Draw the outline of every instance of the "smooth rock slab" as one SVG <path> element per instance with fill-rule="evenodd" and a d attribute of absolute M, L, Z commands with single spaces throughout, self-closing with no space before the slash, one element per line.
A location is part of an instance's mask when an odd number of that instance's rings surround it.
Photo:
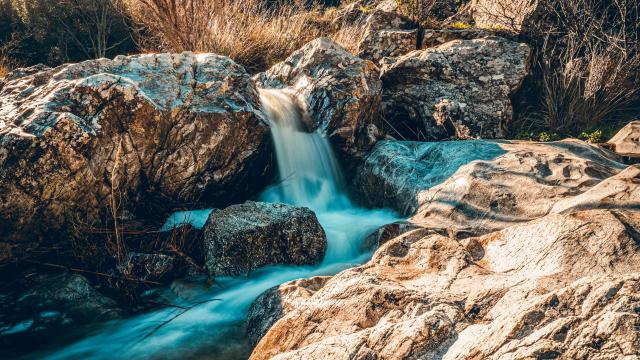
<path fill-rule="evenodd" d="M 407 215 L 413 215 L 411 222 L 421 226 L 436 229 L 443 229 L 459 238 L 482 234 L 541 217 L 549 213 L 557 202 L 574 197 L 590 189 L 603 180 L 615 175 L 626 167 L 616 155 L 610 152 L 577 140 L 571 140 L 549 143 L 541 143 L 510 141 L 473 141 L 424 142 L 407 142 L 387 141 L 379 142 L 358 170 L 354 185 L 363 198 L 375 206 L 389 206 Z"/>
<path fill-rule="evenodd" d="M 239 205 L 234 205 L 212 213 L 204 227 L 205 255 L 206 265 L 211 276 L 244 275 L 260 267 L 277 264 L 306 265 L 319 263 L 324 257 L 327 245 L 326 236 L 314 213 L 307 208 L 274 203 L 247 202 Z"/>
<path fill-rule="evenodd" d="M 608 143 L 608 144 L 612 146 L 615 152 L 621 155 L 631 157 L 636 159 L 640 158 L 640 121 L 632 121 L 620 130 Z"/>

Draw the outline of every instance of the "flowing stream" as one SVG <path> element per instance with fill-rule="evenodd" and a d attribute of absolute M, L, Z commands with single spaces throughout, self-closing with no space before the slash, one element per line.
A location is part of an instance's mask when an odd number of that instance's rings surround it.
<path fill-rule="evenodd" d="M 276 185 L 269 187 L 261 196 L 260 201 L 280 202 L 312 208 L 327 234 L 328 246 L 324 260 L 319 266 L 270 266 L 252 273 L 249 277 L 216 279 L 220 285 L 207 287 L 204 283 L 184 284 L 163 290 L 174 304 L 191 308 L 187 311 L 177 308 L 168 308 L 87 329 L 83 339 L 50 353 L 38 356 L 52 359 L 90 359 L 137 358 L 168 359 L 172 358 L 243 359 L 251 353 L 244 337 L 244 322 L 249 306 L 265 290 L 289 280 L 320 275 L 330 275 L 366 261 L 370 255 L 359 247 L 363 239 L 380 226 L 397 220 L 397 214 L 387 210 L 369 210 L 354 205 L 345 192 L 342 175 L 327 139 L 322 134 L 304 132 L 303 112 L 298 108 L 287 90 L 260 90 L 261 99 L 268 115 L 276 151 L 280 178 Z M 193 211 L 192 223 L 202 226 L 210 210 Z M 188 219 L 189 213 L 181 213 L 168 220 L 169 228 Z"/>

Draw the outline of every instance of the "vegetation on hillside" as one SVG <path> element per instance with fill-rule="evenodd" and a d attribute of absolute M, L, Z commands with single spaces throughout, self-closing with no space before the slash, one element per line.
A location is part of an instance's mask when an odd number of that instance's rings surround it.
<path fill-rule="evenodd" d="M 225 0 L 0 0 L 0 77 L 14 67 L 43 63 L 53 66 L 66 62 L 142 52 L 180 51 L 213 52 L 229 56 L 252 72 L 261 71 L 280 61 L 309 41 L 320 36 L 331 36 L 351 50 L 359 35 L 358 31 L 343 31 L 335 24 L 337 0 L 249 0 L 245 1 Z M 538 138 L 540 133 L 578 136 L 581 132 L 604 131 L 605 138 L 620 124 L 639 114 L 640 104 L 640 0 L 541 0 L 540 13 L 525 25 L 519 40 L 528 42 L 534 50 L 532 73 L 524 86 L 526 90 L 516 96 L 514 104 L 516 115 L 512 136 Z M 443 27 L 463 30 L 474 26 L 463 19 L 447 20 L 436 10 L 440 0 L 397 0 L 399 11 L 411 18 L 420 28 Z M 496 16 L 514 16 L 512 24 L 520 24 L 521 15 L 516 9 L 508 8 Z M 363 1 L 363 9 L 373 8 L 372 2 Z M 459 9 L 467 1 L 458 1 Z M 353 1 L 343 0 L 342 6 Z"/>

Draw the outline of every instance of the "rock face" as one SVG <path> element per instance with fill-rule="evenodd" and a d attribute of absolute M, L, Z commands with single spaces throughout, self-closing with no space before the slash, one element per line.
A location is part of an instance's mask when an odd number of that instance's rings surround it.
<path fill-rule="evenodd" d="M 434 140 L 448 138 L 457 133 L 484 138 L 499 138 L 504 136 L 508 125 L 512 118 L 511 96 L 517 91 L 528 71 L 530 50 L 527 45 L 496 37 L 470 40 L 455 40 L 436 47 L 412 52 L 383 67 L 382 72 L 384 113 L 397 135 L 410 139 L 422 138 Z M 444 122 L 433 115 L 446 103 L 448 108 L 453 106 L 460 109 L 455 118 L 449 118 Z"/>
<path fill-rule="evenodd" d="M 327 245 L 325 234 L 314 213 L 306 208 L 274 203 L 247 202 L 243 204 L 230 206 L 225 209 L 213 212 L 204 227 L 206 265 L 211 276 L 244 275 L 260 267 L 275 264 L 305 265 L 318 263 L 323 259 Z"/>
<path fill-rule="evenodd" d="M 369 199 L 371 205 L 391 207 L 408 215 L 414 214 L 412 222 L 424 227 L 445 229 L 459 238 L 501 229 L 514 223 L 529 221 L 543 216 L 550 212 L 556 203 L 584 192 L 604 179 L 614 175 L 625 167 L 614 154 L 577 140 L 570 140 L 552 143 L 541 143 L 498 141 L 466 141 L 429 143 L 385 141 L 379 142 L 358 170 L 354 187 L 360 191 L 363 199 Z"/>
<path fill-rule="evenodd" d="M 255 346 L 273 324 L 287 313 L 291 311 L 301 304 L 310 297 L 328 281 L 331 277 L 323 276 L 306 279 L 301 279 L 286 283 L 269 289 L 253 302 L 248 312 L 247 321 L 247 336 L 252 346 Z"/>
<path fill-rule="evenodd" d="M 340 155 L 354 156 L 371 146 L 372 139 L 370 139 L 371 127 L 380 127 L 380 113 L 381 83 L 379 79 L 378 69 L 373 63 L 354 56 L 327 38 L 318 38 L 294 53 L 282 63 L 277 64 L 266 72 L 258 75 L 256 79 L 263 88 L 281 88 L 290 87 L 296 92 L 301 103 L 310 116 L 308 127 L 310 131 L 319 131 L 327 134 Z"/>
<path fill-rule="evenodd" d="M 621 155 L 631 157 L 636 159 L 640 158 L 640 121 L 634 121 L 629 123 L 614 136 L 608 143 L 608 144 L 612 146 L 615 152 Z"/>
<path fill-rule="evenodd" d="M 142 217 L 163 213 L 174 204 L 226 203 L 259 188 L 260 183 L 266 180 L 271 148 L 269 131 L 260 108 L 257 90 L 245 70 L 228 58 L 216 55 L 184 53 L 118 57 L 113 60 L 102 59 L 67 65 L 54 69 L 23 70 L 8 75 L 0 84 L 0 233 L 3 258 L 29 244 L 18 243 L 23 237 L 59 230 L 71 214 L 90 224 L 102 218 L 100 214 L 116 202 L 121 211 L 130 210 Z"/>
<path fill-rule="evenodd" d="M 640 213 L 623 210 L 590 210 L 564 214 L 552 214 L 529 223 L 513 226 L 501 231 L 471 239 L 481 251 L 470 252 L 463 243 L 436 233 L 415 240 L 396 239 L 385 244 L 370 262 L 360 267 L 344 271 L 329 280 L 311 296 L 302 296 L 294 309 L 286 311 L 264 336 L 253 352 L 251 359 L 422 359 L 587 358 L 592 359 L 637 358 L 640 354 L 640 335 L 636 329 L 640 318 L 640 275 L 636 266 L 640 260 Z"/>

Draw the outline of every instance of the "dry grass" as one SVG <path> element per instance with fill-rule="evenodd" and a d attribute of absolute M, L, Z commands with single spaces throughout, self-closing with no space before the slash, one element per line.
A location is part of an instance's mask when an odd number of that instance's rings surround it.
<path fill-rule="evenodd" d="M 146 47 L 161 51 L 183 51 L 212 52 L 228 56 L 252 71 L 261 71 L 282 60 L 308 42 L 318 37 L 328 35 L 331 27 L 332 13 L 323 11 L 318 7 L 307 8 L 294 4 L 268 5 L 268 2 L 257 0 L 242 1 L 226 0 L 129 0 L 129 9 L 134 20 L 143 26 L 142 36 L 148 39 L 142 44 Z"/>
<path fill-rule="evenodd" d="M 633 104 L 639 100 L 640 46 L 640 22 L 638 18 L 640 6 L 638 0 L 614 1 L 608 5 L 596 0 L 560 0 L 547 3 L 546 15 L 562 20 L 563 24 L 554 23 L 542 29 L 546 34 L 541 48 L 542 60 L 540 65 L 542 73 L 544 98 L 543 124 L 546 128 L 565 133 L 576 133 L 584 129 L 607 125 L 617 121 L 621 121 L 633 111 Z"/>
<path fill-rule="evenodd" d="M 4 56 L 0 56 L 0 78 L 4 78 L 7 74 L 13 70 L 13 67 L 11 62 L 3 57 Z"/>

